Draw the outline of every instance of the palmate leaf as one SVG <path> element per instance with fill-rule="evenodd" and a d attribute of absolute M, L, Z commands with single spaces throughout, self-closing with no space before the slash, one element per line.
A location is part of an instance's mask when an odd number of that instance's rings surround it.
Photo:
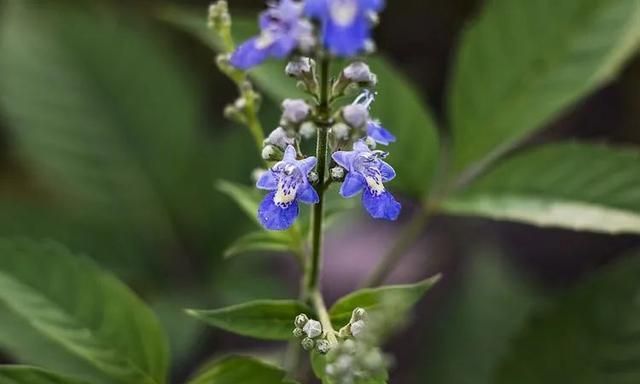
<path fill-rule="evenodd" d="M 444 203 L 444 209 L 450 213 L 482 216 L 516 221 L 538 225 L 610 233 L 640 233 L 640 150 L 628 148 L 612 148 L 588 144 L 562 143 L 545 146 L 508 159 L 471 185 L 469 189 L 451 197 Z"/>
<path fill-rule="evenodd" d="M 296 382 L 285 378 L 286 372 L 279 368 L 250 357 L 232 356 L 213 363 L 210 367 L 203 369 L 202 372 L 189 382 L 189 384 L 291 384 L 296 384 Z"/>
<path fill-rule="evenodd" d="M 438 138 L 437 127 L 424 100 L 410 84 L 406 77 L 383 57 L 375 57 L 367 60 L 378 77 L 379 85 L 377 89 L 379 96 L 373 108 L 373 113 L 399 140 L 393 144 L 392 151 L 398 155 L 391 158 L 391 162 L 398 172 L 397 185 L 404 191 L 415 196 L 421 196 L 427 193 L 434 174 L 438 153 Z M 278 103 L 283 99 L 303 96 L 295 86 L 295 81 L 284 76 L 284 62 L 269 61 L 250 72 L 250 76 L 255 80 L 259 87 Z M 202 12 L 191 11 L 180 7 L 169 6 L 160 8 L 158 12 L 159 17 L 173 25 L 190 33 L 215 50 L 219 50 L 221 45 L 213 32 L 207 30 Z M 233 14 L 233 30 L 239 40 L 247 38 L 257 32 L 256 19 L 242 17 Z M 332 68 L 337 72 L 341 68 Z"/>
<path fill-rule="evenodd" d="M 331 308 L 329 312 L 333 323 L 337 325 L 343 325 L 348 323 L 353 310 L 358 307 L 366 309 L 368 311 L 374 311 L 381 305 L 389 303 L 393 303 L 396 316 L 400 316 L 401 313 L 408 310 L 434 285 L 440 280 L 441 275 L 436 276 L 414 284 L 384 286 L 377 288 L 367 288 L 356 291 L 338 300 Z"/>
<path fill-rule="evenodd" d="M 48 371 L 33 367 L 25 366 L 19 366 L 11 365 L 9 366 L 0 366 L 0 381 L 4 384 L 88 384 L 87 382 L 65 377 Z"/>
<path fill-rule="evenodd" d="M 510 352 L 497 371 L 495 383 L 500 384 L 512 383 L 529 384 L 547 383 L 552 384 L 572 383 L 589 384 L 630 384 L 640 382 L 640 346 L 638 342 L 640 331 L 640 256 L 626 258 L 607 268 L 570 291 L 566 296 L 560 298 L 549 308 L 539 311 L 531 317 L 527 327 L 514 339 Z"/>
<path fill-rule="evenodd" d="M 187 310 L 187 313 L 213 326 L 241 335 L 268 340 L 288 340 L 292 338 L 293 322 L 297 315 L 302 313 L 311 314 L 310 309 L 305 305 L 297 301 L 289 300 L 260 300 L 213 310 Z"/>
<path fill-rule="evenodd" d="M 0 239 L 0 301 L 29 328 L 53 345 L 61 347 L 68 353 L 90 365 L 114 383 L 134 383 L 161 384 L 165 382 L 167 370 L 167 349 L 165 336 L 151 311 L 122 284 L 110 275 L 102 272 L 90 261 L 74 256 L 65 248 L 54 243 L 23 240 Z M 37 350 L 33 348 L 29 351 L 35 360 L 44 359 L 52 363 L 53 359 L 37 355 L 50 353 L 49 349 Z M 66 373 L 82 375 L 87 372 L 69 372 L 72 368 L 63 363 L 58 367 L 51 367 Z M 12 321 L 9 317 L 0 316 L 0 320 Z M 13 326 L 9 323 L 0 326 Z"/>
<path fill-rule="evenodd" d="M 479 160 L 494 157 L 559 115 L 562 111 L 616 75 L 621 66 L 634 51 L 640 37 L 640 3 L 636 0 L 567 0 L 559 2 L 554 0 L 493 0 L 488 3 L 480 18 L 465 34 L 460 49 L 455 69 L 450 100 L 450 113 L 454 142 L 454 169 L 460 170 Z"/>

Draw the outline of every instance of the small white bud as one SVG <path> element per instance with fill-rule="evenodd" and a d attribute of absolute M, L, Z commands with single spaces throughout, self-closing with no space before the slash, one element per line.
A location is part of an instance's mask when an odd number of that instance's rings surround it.
<path fill-rule="evenodd" d="M 301 338 L 305 335 L 303 330 L 300 328 L 296 327 L 292 332 L 293 336 L 297 338 Z"/>
<path fill-rule="evenodd" d="M 297 315 L 294 321 L 294 325 L 298 328 L 302 329 L 305 326 L 309 319 L 308 318 L 306 314 L 301 314 Z"/>
<path fill-rule="evenodd" d="M 359 61 L 352 63 L 343 70 L 343 74 L 345 78 L 353 82 L 362 84 L 366 84 L 371 86 L 375 86 L 377 82 L 377 76 L 370 71 L 370 67 L 366 63 Z"/>
<path fill-rule="evenodd" d="M 314 64 L 313 60 L 307 57 L 301 57 L 293 60 L 288 63 L 285 69 L 285 71 L 288 76 L 299 78 L 307 75 L 311 73 Z"/>
<path fill-rule="evenodd" d="M 322 334 L 322 326 L 320 322 L 315 320 L 309 320 L 305 325 L 303 329 L 307 336 L 312 339 L 318 337 Z"/>
<path fill-rule="evenodd" d="M 365 330 L 366 326 L 365 322 L 363 320 L 359 320 L 354 322 L 351 324 L 351 333 L 356 339 Z"/>
<path fill-rule="evenodd" d="M 283 150 L 289 145 L 295 144 L 295 140 L 293 137 L 289 137 L 289 134 L 281 126 L 272 131 L 269 135 L 265 140 L 265 144 L 273 145 Z"/>
<path fill-rule="evenodd" d="M 331 131 L 334 137 L 338 140 L 347 140 L 349 137 L 351 128 L 347 125 L 343 123 L 336 123 L 331 129 Z"/>
<path fill-rule="evenodd" d="M 271 145 L 267 145 L 263 148 L 261 156 L 264 160 L 269 161 L 273 161 L 278 160 L 278 154 L 279 152 L 275 146 Z"/>
<path fill-rule="evenodd" d="M 352 127 L 357 129 L 365 126 L 369 119 L 369 112 L 367 107 L 361 104 L 352 104 L 344 107 L 342 111 L 342 115 L 346 123 Z"/>
<path fill-rule="evenodd" d="M 339 166 L 333 168 L 331 168 L 330 172 L 331 178 L 335 181 L 343 181 L 345 177 L 346 171 L 345 169 Z"/>
<path fill-rule="evenodd" d="M 316 184 L 319 180 L 319 175 L 316 173 L 318 172 L 311 171 L 307 176 L 308 181 L 312 184 Z"/>
<path fill-rule="evenodd" d="M 312 138 L 316 133 L 317 129 L 315 125 L 311 122 L 306 122 L 301 125 L 299 133 L 303 138 L 308 139 Z"/>
<path fill-rule="evenodd" d="M 316 343 L 316 347 L 319 353 L 324 354 L 328 353 L 330 349 L 330 343 L 326 340 L 320 340 Z"/>
<path fill-rule="evenodd" d="M 311 112 L 311 108 L 304 100 L 298 99 L 287 99 L 282 102 L 283 111 L 282 120 L 286 123 L 299 124 L 306 120 Z"/>
<path fill-rule="evenodd" d="M 351 319 L 353 323 L 354 322 L 360 320 L 366 320 L 368 316 L 367 311 L 363 308 L 357 308 L 353 310 Z"/>
<path fill-rule="evenodd" d="M 309 351 L 313 349 L 315 345 L 315 344 L 314 340 L 308 337 L 302 340 L 301 344 L 304 350 Z"/>

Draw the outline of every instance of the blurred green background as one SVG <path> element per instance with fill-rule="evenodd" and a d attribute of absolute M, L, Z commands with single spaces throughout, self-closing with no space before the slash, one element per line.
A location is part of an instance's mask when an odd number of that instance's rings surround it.
<path fill-rule="evenodd" d="M 85 253 L 126 282 L 154 308 L 171 335 L 174 380 L 180 382 L 210 357 L 234 351 L 254 351 L 270 357 L 278 347 L 204 328 L 181 312 L 184 307 L 215 307 L 258 298 L 295 297 L 299 271 L 286 255 L 257 254 L 222 260 L 223 250 L 239 235 L 254 227 L 229 198 L 213 188 L 216 179 L 251 184 L 250 174 L 259 162 L 248 131 L 222 119 L 222 109 L 236 97 L 234 86 L 215 69 L 213 51 L 195 37 L 165 21 L 168 2 L 142 1 L 42 1 L 34 11 L 15 6 L 15 1 L 0 2 L 0 235 L 55 239 L 77 252 Z M 489 383 L 495 367 L 508 350 L 510 342 L 532 312 L 568 292 L 584 278 L 611 261 L 640 249 L 640 237 L 582 233 L 477 219 L 439 217 L 431 222 L 390 281 L 411 282 L 441 271 L 446 278 L 417 309 L 414 320 L 391 340 L 388 350 L 397 358 L 391 383 L 472 384 Z M 460 34 L 484 3 L 470 0 L 430 0 L 426 1 L 390 1 L 375 36 L 380 50 L 406 75 L 432 109 L 436 120 L 444 120 L 447 86 Z M 640 144 L 640 57 L 634 58 L 614 81 L 571 108 L 541 133 L 529 140 L 533 143 L 564 138 L 582 138 L 614 143 Z M 388 247 L 410 215 L 415 203 L 406 197 L 400 224 L 375 223 L 357 213 L 330 229 L 324 279 L 330 301 L 354 289 Z M 233 14 L 254 15 L 264 7 L 261 1 L 230 0 Z M 186 7 L 205 24 L 208 1 L 173 1 L 174 6 Z M 262 111 L 264 127 L 276 128 L 278 108 L 267 102 Z M 17 358 L 8 352 L 0 357 L 0 362 L 10 362 Z"/>

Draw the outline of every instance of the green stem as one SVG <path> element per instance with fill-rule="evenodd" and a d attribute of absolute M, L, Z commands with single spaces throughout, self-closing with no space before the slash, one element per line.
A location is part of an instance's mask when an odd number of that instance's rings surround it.
<path fill-rule="evenodd" d="M 246 102 L 245 110 L 247 119 L 246 124 L 250 131 L 253 137 L 257 147 L 259 153 L 261 153 L 263 147 L 263 143 L 265 138 L 263 128 L 259 119 L 258 120 L 257 111 L 255 100 L 255 94 L 253 90 L 242 90 L 243 86 L 242 83 L 238 85 L 241 89 L 242 95 Z"/>
<path fill-rule="evenodd" d="M 316 311 L 324 333 L 327 337 L 327 341 L 332 345 L 337 344 L 336 332 L 333 327 L 330 316 L 321 293 L 319 290 L 314 290 L 311 295 L 311 300 Z"/>

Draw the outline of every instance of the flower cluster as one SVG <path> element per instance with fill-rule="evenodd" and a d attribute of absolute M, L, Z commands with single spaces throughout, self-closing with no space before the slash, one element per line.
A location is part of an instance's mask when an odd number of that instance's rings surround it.
<path fill-rule="evenodd" d="M 319 78 L 317 59 L 327 63 L 332 56 L 348 58 L 372 51 L 371 31 L 384 4 L 383 0 L 281 0 L 269 4 L 269 8 L 259 16 L 260 34 L 241 44 L 228 58 L 228 63 L 237 70 L 245 71 L 271 58 L 290 58 L 284 72 L 298 81 L 300 88 L 310 95 L 311 99 L 287 99 L 282 104 L 282 114 L 277 128 L 270 133 L 264 143 L 262 158 L 273 165 L 257 181 L 257 188 L 269 191 L 258 209 L 258 217 L 262 225 L 268 230 L 286 230 L 292 226 L 299 214 L 299 203 L 318 204 L 320 194 L 332 183 L 341 181 L 340 195 L 346 198 L 361 194 L 362 205 L 374 219 L 396 220 L 402 207 L 388 191 L 385 184 L 396 176 L 393 168 L 384 161 L 388 153 L 376 149 L 376 145 L 389 145 L 396 139 L 369 111 L 377 95 L 372 90 L 379 80 L 365 62 L 360 60 L 351 61 L 335 78 Z M 302 141 L 320 135 L 326 136 L 330 153 L 326 157 L 329 161 L 317 165 L 317 156 L 306 156 L 300 151 Z M 352 102 L 333 111 L 330 107 L 335 100 L 357 94 Z M 330 175 L 319 180 L 318 174 L 324 176 L 326 168 Z M 329 83 L 323 90 L 322 82 Z"/>

